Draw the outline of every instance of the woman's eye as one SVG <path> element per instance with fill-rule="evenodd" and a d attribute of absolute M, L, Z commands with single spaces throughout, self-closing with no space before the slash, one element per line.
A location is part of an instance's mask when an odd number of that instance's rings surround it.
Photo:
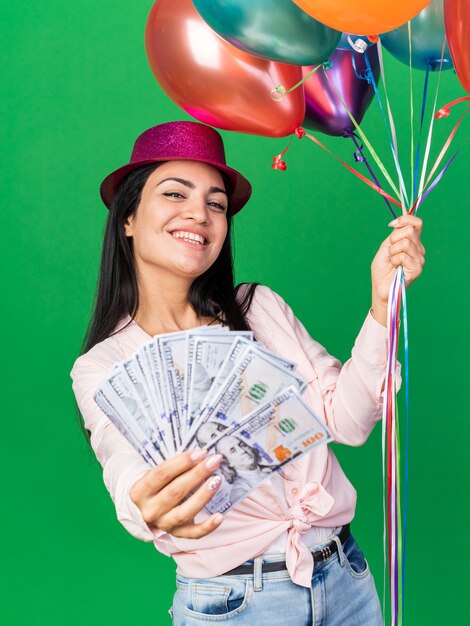
<path fill-rule="evenodd" d="M 212 206 L 217 209 L 224 212 L 226 209 L 225 205 L 222 204 L 217 202 L 212 201 L 208 203 L 211 207 Z"/>
<path fill-rule="evenodd" d="M 180 193 L 175 191 L 169 191 L 167 192 L 163 192 L 162 196 L 163 195 L 169 197 L 181 198 L 185 197 Z"/>

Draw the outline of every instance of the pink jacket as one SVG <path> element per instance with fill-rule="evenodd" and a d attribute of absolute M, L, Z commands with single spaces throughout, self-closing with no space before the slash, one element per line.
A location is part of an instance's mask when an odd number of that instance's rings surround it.
<path fill-rule="evenodd" d="M 93 399 L 94 391 L 113 365 L 134 353 L 140 345 L 152 338 L 132 320 L 130 325 L 98 344 L 75 361 L 71 374 L 74 392 L 87 428 L 91 433 L 91 444 L 102 467 L 104 482 L 115 504 L 118 519 L 133 536 L 144 541 L 152 541 L 159 551 L 174 558 L 181 575 L 193 578 L 205 578 L 219 575 L 264 552 L 274 540 L 287 531 L 286 560 L 292 581 L 309 588 L 313 569 L 313 558 L 301 538 L 312 526 L 329 527 L 341 526 L 352 520 L 355 511 L 356 491 L 346 477 L 329 446 L 318 447 L 284 469 L 281 479 L 266 481 L 226 515 L 220 527 L 205 537 L 198 539 L 180 539 L 147 525 L 129 496 L 131 486 L 148 471 L 149 467 L 96 405 Z M 309 383 L 303 397 L 317 414 L 323 418 L 337 442 L 357 446 L 363 444 L 382 414 L 382 391 L 387 353 L 387 330 L 368 314 L 354 345 L 352 356 L 343 366 L 312 338 L 283 299 L 266 286 L 257 286 L 247 319 L 257 339 L 272 351 L 288 358 L 298 364 L 297 370 Z M 207 515 L 202 511 L 195 520 L 202 521 Z M 284 497 L 280 497 L 278 488 L 284 488 Z M 128 318 L 120 324 L 119 329 L 128 322 Z"/>

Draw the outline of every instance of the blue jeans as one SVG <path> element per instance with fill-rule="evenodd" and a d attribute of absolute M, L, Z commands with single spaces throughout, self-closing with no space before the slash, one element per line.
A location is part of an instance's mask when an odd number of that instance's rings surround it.
<path fill-rule="evenodd" d="M 287 570 L 258 574 L 255 566 L 255 575 L 221 576 L 204 579 L 190 579 L 177 575 L 176 584 L 177 588 L 171 611 L 174 626 L 199 626 L 224 622 L 240 626 L 261 626 L 265 624 L 272 626 L 383 626 L 380 604 L 371 572 L 362 552 L 351 534 L 339 551 L 315 567 L 310 589 L 292 583 Z M 284 555 L 263 555 L 263 562 L 284 561 Z M 311 548 L 313 552 L 326 545 L 325 543 Z"/>

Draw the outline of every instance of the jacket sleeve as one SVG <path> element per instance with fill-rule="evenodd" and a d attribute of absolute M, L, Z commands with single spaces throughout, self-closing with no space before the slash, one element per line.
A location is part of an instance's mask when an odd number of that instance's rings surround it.
<path fill-rule="evenodd" d="M 336 442 L 356 446 L 361 445 L 366 441 L 374 426 L 382 418 L 383 402 L 383 389 L 388 351 L 388 331 L 368 313 L 352 349 L 351 358 L 342 365 L 339 360 L 329 354 L 323 346 L 311 337 L 303 324 L 297 319 L 289 305 L 278 294 L 265 287 L 261 287 L 260 299 L 267 298 L 263 306 L 265 317 L 267 312 L 282 328 L 276 347 L 282 356 L 281 349 L 286 348 L 285 356 L 299 363 L 298 371 L 307 378 L 309 385 L 306 395 L 317 412 L 322 411 L 324 419 Z M 399 363 L 397 369 L 397 390 L 401 384 Z"/>
<path fill-rule="evenodd" d="M 94 401 L 94 393 L 112 365 L 103 363 L 84 354 L 76 360 L 71 371 L 75 396 L 86 427 L 91 432 L 91 445 L 103 469 L 103 480 L 115 505 L 118 520 L 135 538 L 148 542 L 153 541 L 158 550 L 167 555 L 171 553 L 171 538 L 169 534 L 156 528 L 149 527 L 144 520 L 139 508 L 132 502 L 129 493 L 133 484 L 151 469 L 140 455 L 126 440 Z"/>

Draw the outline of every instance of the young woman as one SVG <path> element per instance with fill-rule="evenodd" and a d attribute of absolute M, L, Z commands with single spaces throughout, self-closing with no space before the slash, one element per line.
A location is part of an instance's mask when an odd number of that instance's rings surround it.
<path fill-rule="evenodd" d="M 348 528 L 355 512 L 356 494 L 328 445 L 314 449 L 262 484 L 225 515 L 208 515 L 203 508 L 220 486 L 213 474 L 222 461 L 222 454 L 207 455 L 204 450 L 187 451 L 150 468 L 94 403 L 94 391 L 115 362 L 124 360 L 154 335 L 219 322 L 233 329 L 252 329 L 256 338 L 269 349 L 298 363 L 297 371 L 309 382 L 303 397 L 326 422 L 336 441 L 355 446 L 364 443 L 382 413 L 382 390 L 387 351 L 386 310 L 390 284 L 397 266 L 403 265 L 407 286 L 421 273 L 424 260 L 420 219 L 404 215 L 392 223 L 393 231 L 381 245 L 372 263 L 372 306 L 356 339 L 351 358 L 343 366 L 312 338 L 284 300 L 268 287 L 254 284 L 234 287 L 230 238 L 232 217 L 248 200 L 252 187 L 242 175 L 226 165 L 221 135 L 209 127 L 195 122 L 173 122 L 148 129 L 136 141 L 130 162 L 109 175 L 101 185 L 102 198 L 110 211 L 105 234 L 97 298 L 82 354 L 71 371 L 75 395 L 96 455 L 102 466 L 105 483 L 115 503 L 118 519 L 133 536 L 153 543 L 159 551 L 174 558 L 177 564 L 177 586 L 172 611 L 174 625 L 197 625 L 226 620 L 238 625 L 259 624 L 304 626 L 321 622 L 324 626 L 375 625 L 383 623 L 377 595 L 369 567 Z"/>

